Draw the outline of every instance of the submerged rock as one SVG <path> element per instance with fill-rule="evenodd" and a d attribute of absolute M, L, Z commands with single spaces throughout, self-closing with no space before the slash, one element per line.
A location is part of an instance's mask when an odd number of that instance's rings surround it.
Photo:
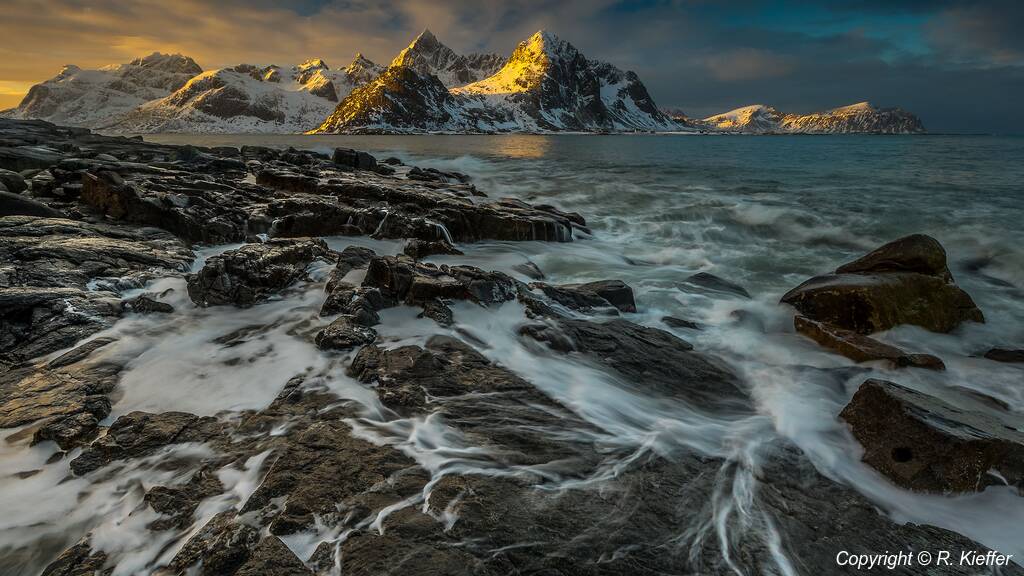
<path fill-rule="evenodd" d="M 210 258 L 199 272 L 187 276 L 187 287 L 189 295 L 193 302 L 202 307 L 229 304 L 244 308 L 251 306 L 286 288 L 306 276 L 306 268 L 315 260 L 328 258 L 329 250 L 321 239 L 296 241 L 286 240 L 273 240 L 267 243 L 249 244 Z"/>
<path fill-rule="evenodd" d="M 901 324 L 913 324 L 935 332 L 949 332 L 965 321 L 984 322 L 984 317 L 969 295 L 952 282 L 952 277 L 945 263 L 945 252 L 936 240 L 924 235 L 912 235 L 885 245 L 852 263 L 839 267 L 835 273 L 810 279 L 783 296 L 781 302 L 791 305 L 808 319 L 863 334 L 886 330 Z"/>
<path fill-rule="evenodd" d="M 1018 349 L 1014 350 L 1010 349 L 992 348 L 985 353 L 984 357 L 990 360 L 1008 363 L 1024 363 L 1024 349 Z"/>
<path fill-rule="evenodd" d="M 731 294 L 745 298 L 750 298 L 749 292 L 741 286 L 735 283 L 706 272 L 700 272 L 687 278 L 685 282 L 698 287 L 715 292 Z"/>
<path fill-rule="evenodd" d="M 597 363 L 613 369 L 623 375 L 629 381 L 649 392 L 684 398 L 700 408 L 721 411 L 748 411 L 750 407 L 748 394 L 738 378 L 720 362 L 693 350 L 692 345 L 663 330 L 643 326 L 621 319 L 599 322 L 577 319 L 559 318 L 547 323 L 529 324 L 520 328 L 520 334 L 545 343 L 556 351 L 581 353 Z"/>
<path fill-rule="evenodd" d="M 925 492 L 960 492 L 979 491 L 990 485 L 1010 484 L 1019 490 L 1024 488 L 1024 433 L 992 416 L 955 407 L 942 400 L 885 380 L 870 379 L 863 383 L 839 416 L 850 425 L 854 436 L 865 448 L 863 460 L 902 487 Z"/>

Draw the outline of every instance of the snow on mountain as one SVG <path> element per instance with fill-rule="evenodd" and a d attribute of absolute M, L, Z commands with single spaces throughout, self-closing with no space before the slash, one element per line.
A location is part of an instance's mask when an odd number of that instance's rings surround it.
<path fill-rule="evenodd" d="M 489 76 L 501 68 L 506 59 L 496 54 L 481 54 L 459 55 L 442 43 L 428 30 L 424 30 L 411 44 L 400 52 L 392 62 L 390 66 L 403 66 L 411 68 L 421 75 L 434 75 L 447 87 L 461 86 Z"/>
<path fill-rule="evenodd" d="M 696 121 L 691 121 L 692 125 L 704 129 L 748 133 L 794 133 L 815 134 L 838 133 L 925 133 L 923 125 L 916 116 L 898 108 L 879 109 L 865 101 L 856 104 L 809 114 L 785 114 L 770 106 L 758 105 L 744 107 Z"/>
<path fill-rule="evenodd" d="M 148 101 L 164 97 L 177 90 L 202 70 L 193 59 L 179 54 L 154 53 L 125 64 L 108 66 L 97 70 L 86 70 L 74 65 L 66 65 L 57 76 L 32 87 L 18 107 L 8 112 L 9 117 L 25 119 L 34 118 L 65 125 L 95 127 Z"/>
<path fill-rule="evenodd" d="M 303 132 L 318 126 L 333 110 L 337 102 L 375 73 L 378 67 L 360 55 L 348 67 L 332 71 L 322 59 L 311 59 L 285 70 L 276 66 L 259 67 L 247 64 L 205 72 L 196 76 L 170 95 L 146 103 L 97 127 L 124 132 Z"/>
<path fill-rule="evenodd" d="M 445 55 L 435 45 L 444 47 L 426 31 L 411 44 L 377 80 L 350 94 L 316 132 L 401 133 L 432 131 L 476 132 L 527 131 L 664 131 L 685 129 L 658 110 L 639 78 L 633 72 L 624 72 L 609 64 L 588 60 L 574 46 L 545 31 L 540 31 L 518 45 L 506 63 L 491 76 L 462 86 L 450 87 L 433 73 L 424 73 L 423 58 L 410 56 L 410 50 L 416 48 L 426 54 Z"/>

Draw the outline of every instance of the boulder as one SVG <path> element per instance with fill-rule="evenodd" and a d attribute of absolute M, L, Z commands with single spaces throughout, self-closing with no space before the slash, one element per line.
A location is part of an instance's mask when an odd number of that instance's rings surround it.
<path fill-rule="evenodd" d="M 406 244 L 403 249 L 404 254 L 416 260 L 422 259 L 432 255 L 461 255 L 464 253 L 445 240 L 440 240 L 432 241 L 416 239 L 411 239 Z"/>
<path fill-rule="evenodd" d="M 470 300 L 480 304 L 494 304 L 515 299 L 518 292 L 518 284 L 514 279 L 500 272 L 489 272 L 470 266 L 439 266 L 416 262 L 406 256 L 384 256 L 371 259 L 363 285 L 379 289 L 386 302 L 413 304 L 440 299 Z"/>
<path fill-rule="evenodd" d="M 306 276 L 306 269 L 314 260 L 327 258 L 330 252 L 322 239 L 308 240 L 272 240 L 266 243 L 250 244 L 210 258 L 199 272 L 187 275 L 187 287 L 189 295 L 193 302 L 202 307 L 229 304 L 244 308 L 251 306 L 286 288 Z"/>
<path fill-rule="evenodd" d="M 529 286 L 535 289 L 539 289 L 549 298 L 569 308 L 576 310 L 587 311 L 593 308 L 604 308 L 613 307 L 622 312 L 637 312 L 632 290 L 628 285 L 618 280 L 605 280 L 580 284 L 551 285 L 543 283 L 534 283 Z"/>
<path fill-rule="evenodd" d="M 0 169 L 0 184 L 8 191 L 15 194 L 20 194 L 26 190 L 27 190 L 28 186 L 23 176 L 17 172 L 3 169 Z"/>
<path fill-rule="evenodd" d="M 745 298 L 750 298 L 749 292 L 741 286 L 735 283 L 706 272 L 700 272 L 687 278 L 685 282 L 694 286 L 714 292 L 731 294 Z"/>
<path fill-rule="evenodd" d="M 374 170 L 377 166 L 377 161 L 373 156 L 365 152 L 342 148 L 335 148 L 332 159 L 335 164 L 352 169 L 369 171 Z"/>
<path fill-rule="evenodd" d="M 131 312 L 143 314 L 158 313 L 165 314 L 174 313 L 174 308 L 172 305 L 159 301 L 147 295 L 141 295 L 122 302 L 122 309 L 127 312 Z"/>
<path fill-rule="evenodd" d="M 849 264 L 842 266 L 833 274 L 812 278 L 785 294 L 781 301 L 796 308 L 800 314 L 812 320 L 862 334 L 870 334 L 904 324 L 916 325 L 935 332 L 949 332 L 965 321 L 984 322 L 984 316 L 967 293 L 954 284 L 945 262 L 945 254 L 938 242 L 924 235 L 914 235 L 888 244 Z"/>
<path fill-rule="evenodd" d="M 338 314 L 344 314 L 354 323 L 365 327 L 374 326 L 380 322 L 378 312 L 386 306 L 384 298 L 377 288 L 362 286 L 354 286 L 350 284 L 337 284 L 328 295 L 320 310 L 320 316 L 328 316 Z"/>
<path fill-rule="evenodd" d="M 902 487 L 918 491 L 941 493 L 979 491 L 988 486 L 1007 483 L 1019 490 L 1024 486 L 1024 432 L 992 415 L 961 409 L 935 397 L 884 380 L 870 379 L 862 384 L 839 416 L 849 424 L 854 436 L 864 448 L 863 460 Z"/>
<path fill-rule="evenodd" d="M 813 321 L 797 314 L 794 322 L 797 331 L 813 340 L 820 345 L 830 349 L 856 362 L 885 361 L 896 367 L 918 367 L 936 370 L 945 370 L 944 363 L 937 357 L 926 354 L 910 354 L 897 347 L 883 343 L 873 338 L 848 330 Z"/>
<path fill-rule="evenodd" d="M 663 323 L 672 328 L 684 328 L 696 330 L 702 330 L 702 326 L 698 323 L 692 321 L 671 316 L 665 316 L 661 318 Z"/>
<path fill-rule="evenodd" d="M 62 218 L 65 216 L 61 212 L 29 197 L 6 191 L 0 190 L 0 217 L 7 216 L 31 216 L 47 218 Z"/>
<path fill-rule="evenodd" d="M 345 350 L 369 344 L 376 340 L 377 334 L 373 329 L 362 325 L 351 317 L 341 316 L 334 321 L 316 335 L 315 341 L 318 348 L 328 350 Z"/>
<path fill-rule="evenodd" d="M 1024 349 L 1012 349 L 992 348 L 985 353 L 984 357 L 990 360 L 1008 363 L 1024 363 Z"/>

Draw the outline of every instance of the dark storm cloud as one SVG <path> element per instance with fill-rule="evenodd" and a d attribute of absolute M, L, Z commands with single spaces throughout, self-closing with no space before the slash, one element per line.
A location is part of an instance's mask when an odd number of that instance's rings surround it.
<path fill-rule="evenodd" d="M 1024 93 L 1024 4 L 1009 1 L 971 2 L 960 0 L 837 0 L 821 3 L 742 0 L 715 2 L 708 0 L 451 0 L 443 3 L 408 0 L 302 0 L 288 4 L 269 0 L 182 0 L 172 3 L 156 0 L 49 0 L 42 11 L 38 0 L 5 0 L 5 33 L 0 36 L 0 106 L 11 103 L 33 83 L 51 76 L 66 62 L 91 67 L 122 61 L 156 50 L 188 53 L 208 68 L 247 62 L 286 64 L 317 55 L 333 66 L 344 64 L 357 50 L 384 64 L 426 26 L 455 50 L 510 52 L 517 42 L 543 27 L 576 44 L 585 54 L 637 71 L 660 106 L 677 106 L 694 115 L 707 115 L 750 103 L 768 103 L 786 111 L 808 112 L 865 100 L 884 106 L 897 105 L 918 113 L 932 130 L 1024 131 L 1024 120 L 1015 103 Z"/>

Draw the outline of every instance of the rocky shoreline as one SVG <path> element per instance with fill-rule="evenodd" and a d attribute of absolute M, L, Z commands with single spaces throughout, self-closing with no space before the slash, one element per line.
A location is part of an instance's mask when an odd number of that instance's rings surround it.
<path fill-rule="evenodd" d="M 149 556 L 133 554 L 87 526 L 71 540 L 0 549 L 0 573 L 62 575 L 141 573 L 230 575 L 393 574 L 613 574 L 854 573 L 834 562 L 838 550 L 986 550 L 947 529 L 897 522 L 853 488 L 822 475 L 797 447 L 778 441 L 760 448 L 756 465 L 733 456 L 679 446 L 668 453 L 626 446 L 515 372 L 482 354 L 470 335 L 453 330 L 462 302 L 493 309 L 514 302 L 527 314 L 514 336 L 553 355 L 578 357 L 653 395 L 730 422 L 760 422 L 748 385 L 728 365 L 669 332 L 629 321 L 640 305 L 626 282 L 550 285 L 536 266 L 521 272 L 529 283 L 500 271 L 426 261 L 433 254 L 460 255 L 457 245 L 483 240 L 568 242 L 589 232 L 584 216 L 510 199 L 491 199 L 464 174 L 410 166 L 344 148 L 328 156 L 308 151 L 159 145 L 40 122 L 0 120 L 0 427 L 13 430 L 7 444 L 55 443 L 53 460 L 67 463 L 70 478 L 98 483 L 144 461 L 167 473 L 165 483 L 139 486 L 143 494 L 124 519 L 158 544 Z M 339 397 L 306 371 L 281 381 L 277 397 L 264 408 L 209 416 L 178 412 L 132 412 L 109 418 L 119 396 L 119 375 L 133 359 L 102 354 L 115 341 L 103 332 L 125 317 L 181 314 L 158 292 L 121 297 L 166 277 L 183 278 L 191 307 L 257 307 L 299 285 L 322 288 L 323 296 L 300 337 L 333 358 L 329 369 L 347 374 L 374 395 L 370 405 Z M 985 318 L 969 295 L 954 284 L 942 246 L 928 236 L 914 235 L 889 243 L 828 275 L 809 279 L 781 299 L 795 309 L 795 330 L 854 362 L 885 362 L 907 370 L 943 369 L 942 358 L 903 351 L 871 336 L 901 323 L 944 332 Z M 998 399 L 973 396 L 964 401 L 995 406 L 997 417 L 893 383 L 867 379 L 839 415 L 865 450 L 863 461 L 900 487 L 927 493 L 962 493 L 997 485 L 1024 486 L 1020 455 L 1024 437 Z M 388 439 L 384 427 L 437 424 L 463 446 L 434 467 Z M 381 341 L 378 333 L 393 308 L 407 308 L 439 327 L 439 333 L 413 345 Z M 381 254 L 357 244 L 335 251 L 322 238 L 340 236 L 403 240 L 403 254 Z M 744 288 L 705 273 L 686 280 L 697 287 L 748 297 Z M 212 344 L 230 346 L 254 337 L 254 330 L 223 334 Z M 225 244 L 228 249 L 192 266 L 200 247 Z M 988 351 L 1006 362 L 1020 361 L 1020 350 Z M 934 574 L 975 574 L 973 567 L 948 566 Z M 747 496 L 746 510 L 731 510 L 736 493 Z M 298 543 L 310 534 L 309 555 L 297 556 Z M 248 474 L 256 480 L 242 491 L 234 478 Z M 314 265 L 331 269 L 326 279 L 309 273 Z M 919 574 L 915 567 L 896 567 L 895 574 Z M 1014 564 L 997 573 L 1024 573 Z M 28 480 L 40 470 L 17 470 Z"/>

